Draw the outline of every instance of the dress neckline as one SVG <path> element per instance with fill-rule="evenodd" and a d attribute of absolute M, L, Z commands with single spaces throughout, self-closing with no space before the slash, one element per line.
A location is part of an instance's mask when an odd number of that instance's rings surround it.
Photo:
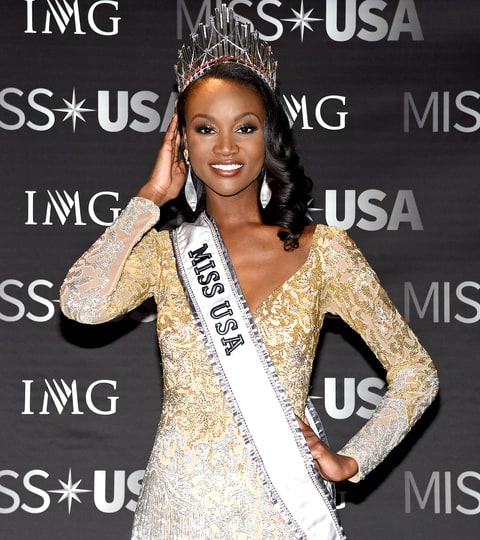
<path fill-rule="evenodd" d="M 314 245 L 315 237 L 319 229 L 316 227 L 312 235 L 312 240 L 310 248 L 304 262 L 300 266 L 300 267 L 287 278 L 279 285 L 272 290 L 253 310 L 249 306 L 249 310 L 255 319 L 260 309 L 270 302 L 272 298 L 277 296 L 290 282 L 295 280 L 300 273 L 304 273 L 307 266 L 309 266 L 313 257 Z M 240 284 L 235 276 L 239 285 L 240 290 L 241 288 Z M 243 296 L 243 290 L 242 293 Z"/>
<path fill-rule="evenodd" d="M 232 277 L 236 283 L 244 304 L 254 320 L 255 316 L 261 307 L 268 303 L 270 299 L 277 295 L 288 283 L 296 278 L 310 262 L 313 255 L 315 237 L 319 230 L 317 223 L 312 234 L 312 239 L 309 251 L 304 261 L 295 272 L 294 272 L 279 285 L 276 287 L 252 310 L 248 304 L 245 297 L 224 241 L 218 226 L 214 218 L 205 209 L 196 220 L 199 221 L 202 219 L 207 219 L 213 226 L 216 232 L 219 243 L 231 273 Z"/>

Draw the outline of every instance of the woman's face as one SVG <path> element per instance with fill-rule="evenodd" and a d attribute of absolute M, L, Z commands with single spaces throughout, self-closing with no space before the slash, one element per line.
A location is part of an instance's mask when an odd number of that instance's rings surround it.
<path fill-rule="evenodd" d="M 185 144 L 188 151 L 191 165 L 197 176 L 204 182 L 207 198 L 212 196 L 231 197 L 252 190 L 256 197 L 257 184 L 256 180 L 263 166 L 265 153 L 264 134 L 265 111 L 262 100 L 255 90 L 248 86 L 227 80 L 207 78 L 198 81 L 192 89 L 185 104 Z"/>

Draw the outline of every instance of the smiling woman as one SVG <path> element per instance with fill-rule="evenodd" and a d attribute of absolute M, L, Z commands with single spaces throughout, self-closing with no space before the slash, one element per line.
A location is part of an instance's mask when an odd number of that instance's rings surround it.
<path fill-rule="evenodd" d="M 253 200 L 257 200 L 258 178 L 263 167 L 265 157 L 264 138 L 264 128 L 265 114 L 262 100 L 252 88 L 235 82 L 208 76 L 196 82 L 185 105 L 185 119 L 184 138 L 185 150 L 189 155 L 192 168 L 197 178 L 201 178 L 206 190 L 208 204 L 230 204 L 223 198 L 230 198 L 243 192 L 243 196 L 249 196 L 249 190 L 253 190 Z M 238 198 L 233 202 L 238 205 Z"/>
<path fill-rule="evenodd" d="M 429 357 L 385 293 L 372 269 L 346 233 L 334 227 L 309 225 L 306 214 L 312 184 L 301 168 L 275 81 L 275 64 L 268 45 L 224 7 L 180 50 L 177 71 L 180 97 L 150 178 L 111 227 L 73 266 L 61 288 L 61 306 L 67 316 L 90 325 L 113 319 L 153 296 L 158 304 L 157 329 L 163 365 L 164 385 L 162 416 L 140 494 L 132 534 L 133 540 L 176 539 L 309 539 L 338 540 L 346 538 L 336 512 L 333 481 L 363 479 L 406 434 L 432 400 L 437 392 L 436 371 Z M 307 395 L 321 325 L 327 312 L 340 316 L 361 335 L 387 371 L 388 390 L 371 419 L 339 452 L 329 449 L 320 420 Z M 177 220 L 169 232 L 154 229 L 161 210 Z"/>

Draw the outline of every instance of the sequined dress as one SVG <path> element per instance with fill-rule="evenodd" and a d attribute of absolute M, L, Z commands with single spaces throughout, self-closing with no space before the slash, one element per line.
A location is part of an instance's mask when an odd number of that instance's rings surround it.
<path fill-rule="evenodd" d="M 80 322 L 95 324 L 110 320 L 134 308 L 153 295 L 157 304 L 157 332 L 163 367 L 163 409 L 152 452 L 147 466 L 134 520 L 132 540 L 268 540 L 293 538 L 267 496 L 256 472 L 212 368 L 177 274 L 171 242 L 167 232 L 153 229 L 159 215 L 159 208 L 146 199 L 134 198 L 116 221 L 72 267 L 62 285 L 60 301 L 65 315 Z M 341 229 L 317 225 L 308 258 L 300 269 L 261 303 L 252 314 L 296 415 L 303 416 L 315 351 L 324 316 L 328 312 L 338 315 L 360 334 L 386 369 L 388 390 L 373 416 L 339 452 L 356 458 L 360 470 L 353 480 L 358 481 L 377 465 L 406 434 L 435 396 L 438 384 L 435 369 L 430 358 L 380 286 L 376 276 L 350 238 Z"/>

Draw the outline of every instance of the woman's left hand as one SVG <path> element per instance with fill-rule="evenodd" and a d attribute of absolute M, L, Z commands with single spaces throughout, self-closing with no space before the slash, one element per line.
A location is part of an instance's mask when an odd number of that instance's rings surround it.
<path fill-rule="evenodd" d="M 355 459 L 350 457 L 337 454 L 329 449 L 318 437 L 308 424 L 297 416 L 298 423 L 313 457 L 317 469 L 323 478 L 327 480 L 336 482 L 346 480 L 354 476 L 358 471 L 358 465 Z"/>

